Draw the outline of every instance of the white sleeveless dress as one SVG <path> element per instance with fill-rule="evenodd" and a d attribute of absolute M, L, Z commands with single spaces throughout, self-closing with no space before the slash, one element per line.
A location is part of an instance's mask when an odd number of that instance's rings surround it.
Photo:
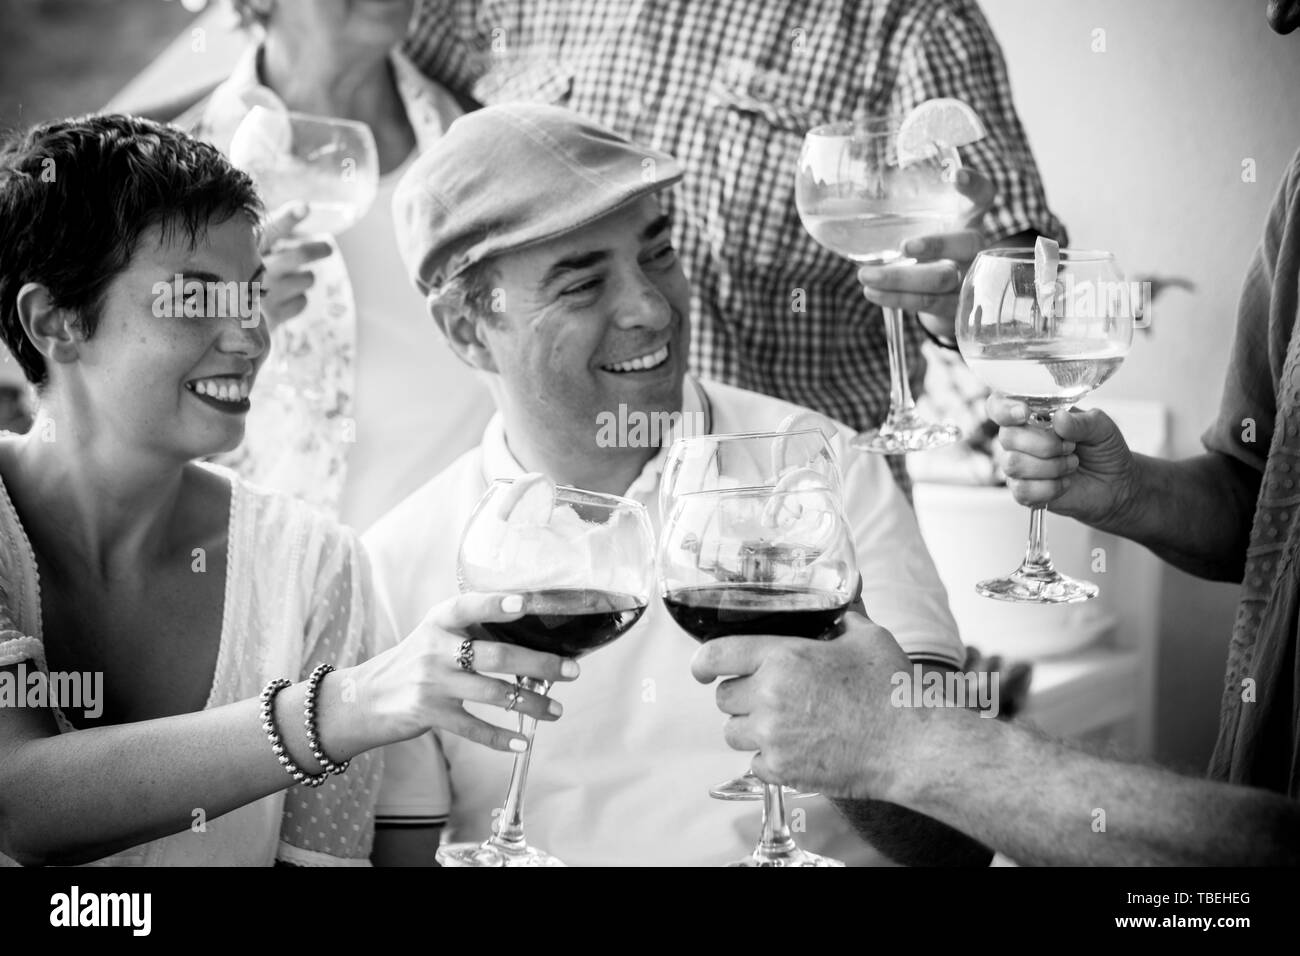
<path fill-rule="evenodd" d="M 374 597 L 368 561 L 354 534 L 300 501 L 248 485 L 227 469 L 207 465 L 232 483 L 223 625 L 211 690 L 204 710 L 258 696 L 267 682 L 276 677 L 305 678 L 319 661 L 344 667 L 366 659 L 392 644 L 391 619 Z M 297 785 L 180 832 L 97 861 L 94 865 L 213 865 L 220 866 L 271 865 L 277 860 L 298 865 L 367 865 L 385 755 L 374 750 L 353 760 L 350 769 L 315 790 Z M 24 662 L 45 671 L 39 576 L 33 550 L 4 484 L 0 480 L 0 667 Z M 57 708 L 54 716 L 62 733 L 78 732 Z M 15 862 L 0 854 L 0 866 Z"/>

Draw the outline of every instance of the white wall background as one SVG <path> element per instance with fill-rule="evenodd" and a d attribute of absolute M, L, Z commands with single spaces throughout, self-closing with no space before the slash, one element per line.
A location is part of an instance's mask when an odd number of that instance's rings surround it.
<path fill-rule="evenodd" d="M 1152 330 L 1138 338 L 1124 367 L 1101 395 L 1162 401 L 1169 407 L 1173 452 L 1180 457 L 1200 452 L 1199 435 L 1215 414 L 1228 355 L 1241 281 L 1282 172 L 1300 144 L 1300 33 L 1281 38 L 1269 31 L 1260 0 L 979 0 L 1004 50 L 1018 110 L 1034 149 L 1052 206 L 1068 225 L 1073 246 L 1113 250 L 1126 273 L 1189 277 L 1197 286 L 1195 292 L 1168 291 L 1156 306 Z M 1213 743 L 1222 673 L 1235 606 L 1236 586 L 1206 584 L 1169 568 L 1163 586 L 1156 742 L 1158 759 L 1200 771 Z M 1254 159 L 1256 182 L 1243 182 L 1243 161 Z"/>

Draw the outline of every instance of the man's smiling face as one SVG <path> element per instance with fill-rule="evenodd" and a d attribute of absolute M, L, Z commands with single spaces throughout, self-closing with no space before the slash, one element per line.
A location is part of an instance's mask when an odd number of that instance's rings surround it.
<path fill-rule="evenodd" d="M 503 295 L 505 308 L 482 323 L 480 331 L 501 379 L 509 418 L 548 444 L 591 455 L 595 450 L 601 412 L 618 413 L 620 405 L 650 414 L 680 410 L 683 378 L 687 368 L 689 337 L 689 287 L 670 237 L 670 223 L 651 194 L 562 237 L 498 257 L 493 263 L 497 288 Z"/>

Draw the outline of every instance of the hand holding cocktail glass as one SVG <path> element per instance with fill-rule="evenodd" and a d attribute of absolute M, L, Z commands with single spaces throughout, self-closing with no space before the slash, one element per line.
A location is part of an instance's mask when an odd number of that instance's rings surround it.
<path fill-rule="evenodd" d="M 300 314 L 306 306 L 306 294 L 314 283 L 314 273 L 305 267 L 317 262 L 316 271 L 326 267 L 323 261 L 338 253 L 335 238 L 362 218 L 373 204 L 378 187 L 378 155 L 372 132 L 365 123 L 281 110 L 260 105 L 252 107 L 235 131 L 230 144 L 230 161 L 253 178 L 271 216 L 263 240 L 266 298 L 262 307 L 272 324 Z"/>
<path fill-rule="evenodd" d="M 1025 403 L 994 393 L 987 401 L 987 414 L 1000 428 L 998 440 L 1009 454 L 1004 469 L 1015 500 L 1029 507 L 1050 505 L 1053 512 L 1100 528 L 1123 523 L 1123 511 L 1130 502 L 1130 492 L 1139 486 L 1136 460 L 1117 424 L 1101 409 L 1056 411 L 1050 430 L 1029 424 L 1029 408 Z"/>
<path fill-rule="evenodd" d="M 948 340 L 955 340 L 955 319 L 962 281 L 975 257 L 987 244 L 984 234 L 975 227 L 991 204 L 995 190 L 992 181 L 973 168 L 957 171 L 955 184 L 957 191 L 973 205 L 966 221 L 967 228 L 910 239 L 903 244 L 902 251 L 907 260 L 883 266 L 862 266 L 857 274 L 867 300 L 881 307 L 917 313 L 919 321 L 935 335 Z"/>
<path fill-rule="evenodd" d="M 1028 407 L 1028 423 L 1045 430 L 1051 429 L 1054 415 L 1097 388 L 1115 372 L 1130 348 L 1133 330 L 1133 305 L 1113 256 L 1109 253 L 1059 249 L 1053 241 L 1040 239 L 1035 249 L 993 249 L 980 253 L 964 281 L 958 313 L 957 340 L 968 366 L 987 386 Z M 1006 577 L 979 582 L 976 589 L 982 596 L 1019 603 L 1052 604 L 1081 602 L 1097 595 L 1096 585 L 1066 577 L 1056 570 L 1045 543 L 1045 499 L 1034 497 L 1032 503 L 1029 544 L 1022 565 Z M 1028 468 L 1036 478 L 1058 481 L 1060 465 Z M 1055 441 L 1046 434 L 1035 445 L 1050 451 Z"/>
<path fill-rule="evenodd" d="M 973 211 L 972 202 L 956 188 L 961 163 L 957 148 L 983 136 L 983 127 L 968 106 L 956 100 L 938 99 L 921 104 L 905 117 L 879 116 L 829 124 L 812 129 L 805 137 L 796 175 L 796 205 L 805 228 L 820 245 L 863 266 L 882 267 L 909 262 L 903 246 L 911 239 L 953 232 L 964 224 Z M 852 446 L 871 452 L 894 455 L 943 447 L 959 440 L 961 433 L 955 425 L 927 423 L 916 411 L 908 376 L 902 304 L 883 308 L 890 370 L 890 408 L 879 428 L 856 436 Z"/>

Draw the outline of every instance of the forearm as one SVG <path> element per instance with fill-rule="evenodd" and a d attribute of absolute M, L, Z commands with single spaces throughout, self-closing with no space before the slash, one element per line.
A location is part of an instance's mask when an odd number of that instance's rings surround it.
<path fill-rule="evenodd" d="M 1261 475 L 1252 468 L 1220 454 L 1210 453 L 1175 462 L 1135 454 L 1136 475 L 1133 486 L 1124 503 L 1096 527 L 1143 544 L 1164 560 L 1189 573 L 1212 580 L 1241 581 Z"/>
<path fill-rule="evenodd" d="M 958 831 L 929 817 L 898 805 L 874 800 L 859 800 L 832 798 L 831 802 L 850 823 L 861 837 L 896 863 L 912 866 L 987 866 L 992 858 L 992 852 Z M 952 665 L 933 662 L 921 662 L 922 674 L 943 676 L 958 671 Z"/>
<path fill-rule="evenodd" d="M 1274 793 L 1181 776 L 1161 769 L 1113 762 L 1079 752 L 1022 727 L 960 711 L 936 710 L 916 712 L 927 724 L 917 747 L 885 789 L 886 798 L 932 817 L 1025 864 L 1106 865 L 1295 865 L 1300 863 L 1300 804 Z"/>
<path fill-rule="evenodd" d="M 831 799 L 832 803 L 864 840 L 895 862 L 906 866 L 988 866 L 994 853 L 960 831 L 922 814 L 894 804 L 870 800 Z"/>
<path fill-rule="evenodd" d="M 22 863 L 63 865 L 88 862 L 189 828 L 200 810 L 206 821 L 292 785 L 292 779 L 278 763 L 259 721 L 260 701 L 251 699 L 207 711 L 35 738 L 8 747 L 0 758 L 0 851 Z M 319 699 L 318 728 L 330 758 L 342 761 L 384 741 L 367 741 L 364 721 L 353 719 L 352 708 L 323 693 Z M 308 773 L 320 769 L 307 746 L 302 716 L 306 684 L 301 682 L 282 691 L 276 698 L 276 724 L 293 761 Z"/>

